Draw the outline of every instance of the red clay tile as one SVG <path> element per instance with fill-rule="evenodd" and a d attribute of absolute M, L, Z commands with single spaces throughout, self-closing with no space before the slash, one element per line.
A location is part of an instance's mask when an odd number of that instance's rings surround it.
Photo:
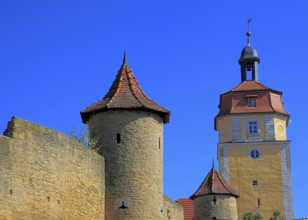
<path fill-rule="evenodd" d="M 244 81 L 229 91 L 220 95 L 220 109 L 218 113 L 215 118 L 215 130 L 216 128 L 216 121 L 217 117 L 220 117 L 226 115 L 232 114 L 253 113 L 279 113 L 285 115 L 289 118 L 289 114 L 286 111 L 283 106 L 282 99 L 282 92 L 274 90 L 266 86 L 259 82 L 253 81 Z M 256 107 L 248 107 L 247 101 L 247 97 L 256 97 Z"/>
<path fill-rule="evenodd" d="M 212 168 L 198 189 L 189 199 L 193 199 L 200 196 L 209 195 L 231 195 L 236 197 L 240 196 L 231 188 L 223 177 L 220 173 L 220 172 Z"/>
<path fill-rule="evenodd" d="M 123 64 L 120 69 L 112 85 L 107 93 L 104 98 L 91 105 L 82 111 L 81 110 L 81 115 L 83 123 L 86 123 L 91 115 L 104 111 L 113 110 L 137 110 L 148 111 L 153 112 L 159 115 L 163 118 L 164 123 L 168 123 L 169 121 L 170 112 L 166 109 L 147 97 L 139 85 L 132 71 L 128 65 Z"/>
<path fill-rule="evenodd" d="M 188 198 L 179 198 L 178 200 L 178 204 L 179 204 L 183 207 L 184 213 L 184 220 L 193 220 L 194 218 L 194 204 L 193 200 L 192 200 Z"/>

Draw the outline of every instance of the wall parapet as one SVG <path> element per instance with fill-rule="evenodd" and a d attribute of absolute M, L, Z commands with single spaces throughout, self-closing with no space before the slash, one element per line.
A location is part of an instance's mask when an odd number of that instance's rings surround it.
<path fill-rule="evenodd" d="M 13 117 L 4 133 L 4 136 L 0 136 L 0 205 L 0 219 L 100 219 L 104 219 L 105 195 L 104 162 L 104 158 L 95 152 L 87 148 L 82 144 L 63 133 L 25 120 L 20 118 Z"/>

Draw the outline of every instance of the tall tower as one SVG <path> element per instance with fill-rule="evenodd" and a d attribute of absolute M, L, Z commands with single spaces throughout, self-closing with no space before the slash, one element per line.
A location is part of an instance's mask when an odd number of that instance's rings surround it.
<path fill-rule="evenodd" d="M 239 193 L 240 197 L 237 201 L 239 220 L 246 213 L 250 212 L 260 214 L 266 219 L 270 218 L 275 210 L 279 210 L 287 219 L 293 219 L 293 202 L 291 178 L 290 155 L 290 140 L 287 139 L 287 133 L 286 129 L 289 119 L 289 115 L 284 108 L 282 100 L 282 92 L 269 88 L 258 81 L 258 65 L 260 62 L 257 52 L 250 44 L 250 37 L 251 33 L 247 32 L 248 41 L 247 45 L 242 51 L 239 61 L 241 68 L 241 83 L 229 91 L 220 95 L 219 112 L 215 118 L 215 130 L 219 131 L 218 156 L 220 171 L 230 185 Z"/>
<path fill-rule="evenodd" d="M 106 183 L 105 214 L 105 219 L 126 220 L 147 219 L 151 220 L 162 219 L 163 215 L 163 187 L 162 182 L 163 168 L 162 164 L 163 146 L 163 124 L 169 121 L 170 112 L 147 97 L 139 85 L 127 62 L 125 54 L 124 55 L 123 63 L 109 91 L 104 98 L 93 104 L 81 112 L 83 122 L 88 124 L 91 138 L 98 138 L 98 145 L 102 147 L 100 153 L 105 159 L 105 179 Z"/>

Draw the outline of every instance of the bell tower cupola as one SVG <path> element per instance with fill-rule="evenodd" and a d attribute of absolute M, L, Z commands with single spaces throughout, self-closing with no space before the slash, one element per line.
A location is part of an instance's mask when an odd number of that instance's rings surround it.
<path fill-rule="evenodd" d="M 247 40 L 247 46 L 243 48 L 240 59 L 238 61 L 241 67 L 241 82 L 248 80 L 250 80 L 247 76 L 249 73 L 247 72 L 251 72 L 251 81 L 252 79 L 254 81 L 258 81 L 258 65 L 260 62 L 260 58 L 258 57 L 256 49 L 255 49 L 250 45 L 250 41 L 251 33 L 249 30 L 249 24 L 251 20 L 249 18 L 248 23 L 248 31 L 246 32 Z"/>

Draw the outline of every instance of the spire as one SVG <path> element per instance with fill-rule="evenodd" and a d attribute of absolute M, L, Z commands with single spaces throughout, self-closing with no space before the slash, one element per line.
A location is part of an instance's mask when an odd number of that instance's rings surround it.
<path fill-rule="evenodd" d="M 247 72 L 252 72 L 251 75 L 251 80 L 256 81 L 258 81 L 258 64 L 260 63 L 260 59 L 257 54 L 257 52 L 250 44 L 250 39 L 251 35 L 250 28 L 251 19 L 249 19 L 248 22 L 248 31 L 246 32 L 247 40 L 247 45 L 242 51 L 240 59 L 238 61 L 241 67 L 241 82 L 246 81 L 250 79 L 247 79 Z"/>
<path fill-rule="evenodd" d="M 122 66 L 128 66 L 127 58 L 126 53 L 126 51 L 124 51 L 124 54 Z"/>
<path fill-rule="evenodd" d="M 248 31 L 246 32 L 247 40 L 247 46 L 250 46 L 250 35 L 251 37 L 250 27 L 251 19 L 248 19 L 248 23 L 247 21 L 248 25 Z"/>

